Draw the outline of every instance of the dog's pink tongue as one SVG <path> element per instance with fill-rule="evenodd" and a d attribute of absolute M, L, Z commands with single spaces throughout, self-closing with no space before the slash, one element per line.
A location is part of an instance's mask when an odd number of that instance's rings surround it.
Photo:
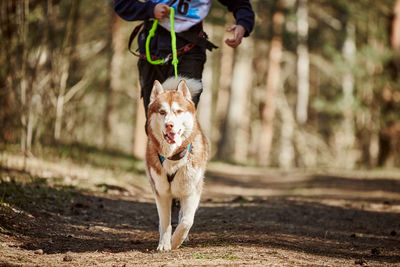
<path fill-rule="evenodd" d="M 175 133 L 174 133 L 170 131 L 171 132 L 167 132 L 166 137 L 166 141 L 170 144 L 176 143 L 175 142 Z"/>

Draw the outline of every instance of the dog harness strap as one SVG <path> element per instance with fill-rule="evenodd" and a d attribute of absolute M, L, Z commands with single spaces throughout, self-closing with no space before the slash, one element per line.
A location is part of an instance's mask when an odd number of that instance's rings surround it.
<path fill-rule="evenodd" d="M 131 48 L 133 40 L 134 40 L 142 27 L 143 27 L 144 23 L 144 22 L 140 24 L 135 27 L 131 34 L 129 38 L 128 47 L 129 51 L 136 56 L 140 56 L 140 55 L 134 52 Z"/>
<path fill-rule="evenodd" d="M 196 32 L 191 32 L 191 31 L 176 33 L 176 36 L 185 40 L 189 43 L 177 49 L 176 50 L 176 55 L 179 56 L 186 53 L 196 46 L 197 46 L 213 51 L 211 50 L 219 47 L 209 41 L 206 34 L 203 30 L 201 24 L 191 27 Z M 148 21 L 146 21 L 136 26 L 130 35 L 128 44 L 128 48 L 129 52 L 141 59 L 147 60 L 148 56 L 146 54 L 140 54 L 132 50 L 132 44 L 137 35 L 143 26 L 146 29 L 151 26 L 146 26 Z M 150 55 L 150 59 L 154 62 L 156 62 L 159 60 L 163 60 L 162 64 L 166 63 L 173 58 L 173 52 L 172 52 L 163 58 L 154 55 Z M 166 31 L 162 27 L 159 31 Z"/>
<path fill-rule="evenodd" d="M 190 152 L 192 145 L 193 144 L 189 144 L 188 147 L 181 151 L 168 158 L 168 160 L 172 160 L 176 161 L 181 159 L 185 156 L 187 152 Z M 159 154 L 158 155 L 159 159 L 162 165 L 166 159 L 165 157 Z"/>
<path fill-rule="evenodd" d="M 159 159 L 161 163 L 162 165 L 165 160 L 165 157 L 159 154 L 158 155 Z"/>
<path fill-rule="evenodd" d="M 188 153 L 186 152 L 190 152 L 192 145 L 193 144 L 189 144 L 188 147 L 174 155 L 168 158 L 168 160 L 172 160 L 176 161 L 181 159 Z M 171 183 L 173 180 L 176 174 L 176 172 L 172 174 L 167 174 L 167 178 L 169 183 Z M 158 155 L 159 159 L 161 164 L 164 164 L 163 163 L 166 159 L 165 157 L 159 154 Z"/>
<path fill-rule="evenodd" d="M 196 46 L 197 45 L 193 43 L 189 43 L 184 46 L 177 49 L 177 56 L 183 55 L 184 54 L 191 50 L 192 48 Z M 131 50 L 129 50 L 132 54 L 140 58 L 141 59 L 147 60 L 147 58 L 146 54 L 138 54 Z M 165 64 L 166 63 L 172 59 L 172 53 L 171 53 L 167 55 L 167 56 L 163 58 Z M 150 55 L 152 60 L 155 60 L 162 59 L 161 57 Z"/>
<path fill-rule="evenodd" d="M 176 174 L 176 171 L 175 173 L 171 175 L 167 174 L 167 178 L 169 183 L 171 183 L 173 180 Z"/>
<path fill-rule="evenodd" d="M 191 148 L 191 144 L 189 144 L 187 148 L 168 158 L 170 160 L 174 160 L 174 161 L 182 159 Z"/>

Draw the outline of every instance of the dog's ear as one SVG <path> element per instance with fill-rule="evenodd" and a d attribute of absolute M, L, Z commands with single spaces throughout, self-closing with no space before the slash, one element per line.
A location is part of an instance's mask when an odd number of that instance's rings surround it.
<path fill-rule="evenodd" d="M 155 80 L 153 86 L 150 98 L 150 103 L 151 103 L 155 100 L 157 96 L 163 92 L 164 92 L 164 89 L 161 84 L 158 80 Z"/>
<path fill-rule="evenodd" d="M 188 99 L 191 100 L 191 94 L 189 89 L 187 85 L 185 80 L 183 79 L 181 80 L 180 81 L 178 85 L 177 92 L 178 92 Z"/>

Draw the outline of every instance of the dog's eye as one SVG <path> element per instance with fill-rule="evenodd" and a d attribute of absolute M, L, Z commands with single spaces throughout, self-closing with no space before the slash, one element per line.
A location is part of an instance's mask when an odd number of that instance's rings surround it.
<path fill-rule="evenodd" d="M 166 111 L 162 110 L 161 111 L 160 109 L 159 114 L 163 116 L 166 115 Z"/>
<path fill-rule="evenodd" d="M 176 110 L 176 114 L 180 114 L 183 113 L 183 110 Z"/>

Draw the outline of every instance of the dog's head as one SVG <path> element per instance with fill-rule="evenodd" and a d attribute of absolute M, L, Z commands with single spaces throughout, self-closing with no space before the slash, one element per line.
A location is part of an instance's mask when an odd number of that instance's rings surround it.
<path fill-rule="evenodd" d="M 191 99 L 191 94 L 186 82 L 183 78 L 179 82 L 176 88 L 164 88 L 159 81 L 155 80 L 152 90 L 148 112 L 148 133 L 152 135 L 162 144 L 176 145 L 178 148 L 182 144 L 184 140 L 188 138 L 192 132 L 195 122 L 195 106 Z"/>

